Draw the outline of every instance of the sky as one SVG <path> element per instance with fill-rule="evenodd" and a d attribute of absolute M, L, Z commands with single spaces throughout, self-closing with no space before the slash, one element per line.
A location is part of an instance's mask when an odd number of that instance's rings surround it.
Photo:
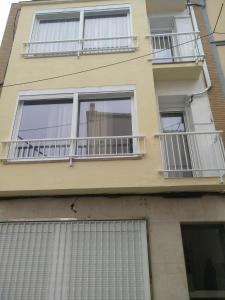
<path fill-rule="evenodd" d="M 18 0 L 0 0 L 0 43 L 1 45 L 2 38 L 4 31 L 8 15 L 10 9 L 11 3 L 16 3 L 20 1 Z M 22 0 L 25 1 L 30 1 L 28 0 Z"/>

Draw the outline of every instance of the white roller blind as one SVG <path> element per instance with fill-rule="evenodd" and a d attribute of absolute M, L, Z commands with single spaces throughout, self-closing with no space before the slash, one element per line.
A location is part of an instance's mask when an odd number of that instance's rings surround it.
<path fill-rule="evenodd" d="M 30 49 L 31 53 L 42 53 L 57 52 L 76 51 L 78 48 L 78 42 L 72 41 L 70 40 L 77 40 L 79 31 L 79 18 L 64 18 L 66 19 L 42 20 L 37 20 L 35 29 L 32 38 L 32 42 L 45 42 L 38 44 L 31 44 Z M 63 40 L 65 42 L 59 42 Z"/>
<path fill-rule="evenodd" d="M 96 41 L 86 41 L 84 44 L 84 48 L 87 49 L 103 48 L 107 48 L 112 49 L 110 48 L 128 47 L 130 41 L 128 38 L 124 39 L 120 39 L 120 37 L 129 37 L 129 27 L 128 23 L 129 21 L 129 17 L 128 13 L 125 14 L 117 15 L 95 16 L 85 17 L 84 28 L 84 39 L 96 39 Z M 109 38 L 105 40 L 100 40 L 103 38 Z"/>
<path fill-rule="evenodd" d="M 0 225 L 0 300 L 72 300 L 76 299 L 83 300 L 114 300 L 150 300 L 149 288 L 146 225 L 144 221 L 90 221 L 80 222 L 58 222 L 46 223 L 37 222 L 25 223 L 5 223 Z"/>

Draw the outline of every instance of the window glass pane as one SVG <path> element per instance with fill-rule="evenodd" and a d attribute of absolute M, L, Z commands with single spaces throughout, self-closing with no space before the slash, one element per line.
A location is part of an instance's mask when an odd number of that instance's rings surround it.
<path fill-rule="evenodd" d="M 225 231 L 224 225 L 186 225 L 182 227 L 182 234 L 188 281 L 188 282 L 191 299 L 201 298 L 202 299 L 225 299 Z"/>
<path fill-rule="evenodd" d="M 129 39 L 119 39 L 119 37 L 125 37 L 129 36 L 128 27 L 128 13 L 120 15 L 98 16 L 91 16 L 85 17 L 84 30 L 84 39 L 97 39 L 93 41 L 87 41 L 83 44 L 85 49 L 101 48 L 106 48 L 127 47 L 128 45 Z M 110 38 L 106 40 L 100 38 Z M 111 38 L 118 38 L 116 39 L 109 39 Z"/>
<path fill-rule="evenodd" d="M 161 113 L 161 117 L 163 129 L 163 132 L 181 132 L 185 131 L 185 127 L 183 114 L 182 112 L 180 113 Z"/>
<path fill-rule="evenodd" d="M 113 100 L 94 100 L 80 101 L 79 110 L 79 136 L 84 137 L 112 136 L 117 136 L 132 135 L 131 105 L 131 99 L 115 99 Z"/>
<path fill-rule="evenodd" d="M 121 155 L 133 153 L 133 141 L 131 137 L 118 138 L 120 136 L 132 136 L 131 103 L 131 99 L 115 99 L 113 100 L 94 100 L 80 101 L 79 110 L 79 118 L 78 133 L 79 137 L 90 137 L 87 139 L 81 139 L 78 141 L 77 154 L 82 156 L 115 155 Z M 109 138 L 114 136 L 117 136 L 117 138 Z M 102 138 L 95 138 L 97 137 L 104 137 Z M 89 138 L 94 137 L 94 139 Z"/>
<path fill-rule="evenodd" d="M 25 101 L 23 105 L 22 111 L 22 115 L 20 124 L 19 128 L 18 137 L 19 140 L 28 139 L 34 139 L 57 138 L 63 138 L 70 137 L 71 130 L 72 110 L 72 100 L 66 100 L 52 101 L 48 100 L 46 101 Z"/>
<path fill-rule="evenodd" d="M 34 53 L 57 52 L 76 51 L 78 48 L 78 42 L 73 40 L 77 40 L 79 38 L 78 33 L 79 35 L 79 19 L 75 18 L 67 18 L 69 19 L 41 20 L 37 21 L 36 28 L 34 31 L 32 38 L 32 42 L 33 41 L 42 43 L 35 43 L 30 45 L 30 51 Z"/>

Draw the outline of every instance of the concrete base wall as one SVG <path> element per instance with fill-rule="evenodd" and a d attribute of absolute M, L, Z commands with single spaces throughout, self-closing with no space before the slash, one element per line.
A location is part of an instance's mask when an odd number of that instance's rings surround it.
<path fill-rule="evenodd" d="M 188 300 L 189 298 L 180 225 L 182 223 L 209 222 L 225 222 L 225 197 L 222 195 L 206 195 L 201 197 L 179 198 L 164 198 L 160 196 L 115 196 L 111 197 L 107 196 L 94 196 L 46 198 L 6 199 L 0 199 L 0 221 L 10 221 L 14 219 L 27 219 L 27 220 L 68 218 L 86 220 L 96 219 L 100 220 L 107 219 L 140 219 L 144 218 L 148 220 L 149 243 L 149 253 L 151 264 L 151 275 L 152 280 L 151 289 L 154 300 Z"/>

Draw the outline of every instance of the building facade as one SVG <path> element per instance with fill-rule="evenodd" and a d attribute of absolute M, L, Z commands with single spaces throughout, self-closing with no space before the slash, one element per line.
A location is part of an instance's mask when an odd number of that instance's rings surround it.
<path fill-rule="evenodd" d="M 53 0 L 22 2 L 11 12 L 0 54 L 2 88 L 0 99 L 0 149 L 1 153 L 0 176 L 0 300 L 45 299 L 103 299 L 152 300 L 225 299 L 225 204 L 224 191 L 225 157 L 224 146 L 225 112 L 222 69 L 218 62 L 225 52 L 217 53 L 209 28 L 217 18 L 220 8 L 207 3 L 178 0 L 99 0 Z"/>

